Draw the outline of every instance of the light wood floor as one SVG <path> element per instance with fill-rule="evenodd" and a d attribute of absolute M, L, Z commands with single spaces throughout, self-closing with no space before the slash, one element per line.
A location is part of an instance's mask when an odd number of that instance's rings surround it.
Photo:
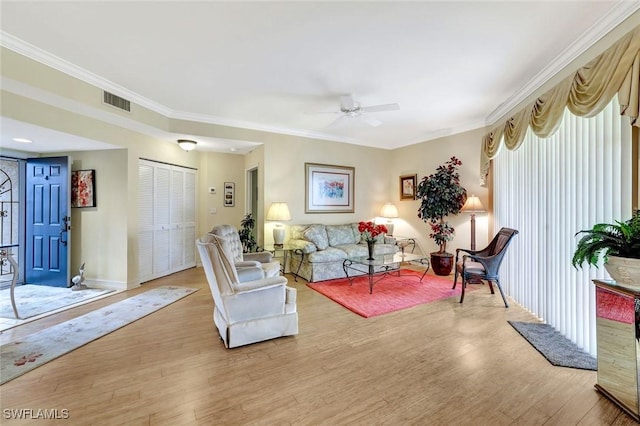
<path fill-rule="evenodd" d="M 157 286 L 170 284 L 197 287 L 201 290 L 155 313 L 42 366 L 0 387 L 3 424 L 18 424 L 4 419 L 5 409 L 24 408 L 69 410 L 70 420 L 57 423 L 91 425 L 157 425 L 245 425 L 341 425 L 345 424 L 366 425 L 509 425 L 514 424 L 537 425 L 630 425 L 636 422 L 594 390 L 596 372 L 553 367 L 508 324 L 507 320 L 530 320 L 530 315 L 515 305 L 506 310 L 498 293 L 492 297 L 486 287 L 467 294 L 463 305 L 453 298 L 369 319 L 362 318 L 306 287 L 304 280 L 289 283 L 298 289 L 299 335 L 228 350 L 221 344 L 212 321 L 212 299 L 201 267 L 143 284 L 141 288 L 114 296 L 1 333 L 2 343 Z M 48 423 L 41 420 L 31 422 L 40 425 Z"/>

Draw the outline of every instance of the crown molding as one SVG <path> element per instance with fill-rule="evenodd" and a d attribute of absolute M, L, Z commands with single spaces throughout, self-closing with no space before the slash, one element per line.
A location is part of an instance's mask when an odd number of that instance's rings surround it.
<path fill-rule="evenodd" d="M 171 110 L 160 104 L 150 100 L 102 77 L 48 52 L 3 31 L 0 31 L 0 45 L 6 48 L 82 81 L 96 87 L 110 92 L 127 99 L 141 106 L 166 116 Z"/>
<path fill-rule="evenodd" d="M 557 56 L 555 60 L 548 65 L 539 72 L 527 83 L 518 90 L 504 102 L 488 115 L 485 121 L 485 126 L 490 126 L 494 124 L 516 106 L 530 96 L 544 84 L 561 71 L 582 54 L 631 15 L 640 9 L 640 2 L 622 0 L 614 7 L 594 25 L 585 32 L 573 43 Z"/>
<path fill-rule="evenodd" d="M 238 120 L 234 120 L 213 116 L 173 110 L 138 94 L 76 65 L 5 32 L 0 30 L 0 45 L 22 55 L 80 80 L 93 86 L 110 92 L 129 100 L 138 105 L 169 118 L 245 129 L 317 139 L 321 139 L 354 144 L 361 144 L 361 141 L 350 138 L 341 138 L 326 134 L 293 129 L 287 129 L 264 125 Z"/>

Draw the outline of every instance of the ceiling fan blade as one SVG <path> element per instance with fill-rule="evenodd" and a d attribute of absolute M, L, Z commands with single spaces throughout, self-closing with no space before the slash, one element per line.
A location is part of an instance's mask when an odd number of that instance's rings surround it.
<path fill-rule="evenodd" d="M 386 104 L 370 106 L 362 107 L 362 111 L 367 112 L 377 112 L 390 111 L 399 110 L 400 108 L 398 104 L 397 103 L 394 103 L 390 104 Z"/>
<path fill-rule="evenodd" d="M 375 118 L 364 115 L 363 115 L 359 117 L 359 118 L 366 123 L 374 127 L 377 127 L 383 123 L 379 120 L 375 119 Z"/>
<path fill-rule="evenodd" d="M 337 125 L 341 123 L 348 118 L 348 117 L 344 115 L 340 115 L 339 117 L 332 121 L 324 127 L 332 127 Z"/>
<path fill-rule="evenodd" d="M 342 109 L 349 110 L 351 110 L 355 108 L 355 102 L 352 96 L 350 95 L 345 95 L 340 97 Z"/>

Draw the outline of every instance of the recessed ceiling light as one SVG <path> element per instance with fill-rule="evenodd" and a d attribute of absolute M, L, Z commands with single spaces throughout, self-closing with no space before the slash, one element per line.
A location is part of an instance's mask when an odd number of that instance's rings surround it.
<path fill-rule="evenodd" d="M 31 140 L 24 138 L 13 138 L 13 141 L 21 143 L 32 143 L 32 140 Z"/>
<path fill-rule="evenodd" d="M 237 149 L 232 147 L 231 149 L 230 147 L 230 151 L 232 152 L 236 152 L 237 150 Z"/>

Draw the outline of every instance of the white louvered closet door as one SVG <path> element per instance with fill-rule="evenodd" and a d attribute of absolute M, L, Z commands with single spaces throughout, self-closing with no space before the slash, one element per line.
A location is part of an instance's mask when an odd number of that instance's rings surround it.
<path fill-rule="evenodd" d="M 171 228 L 170 264 L 173 272 L 196 266 L 195 254 L 195 241 L 196 237 L 195 232 L 196 227 L 195 214 L 195 171 L 190 169 L 180 168 L 174 166 L 171 171 L 172 175 L 171 186 Z"/>
<path fill-rule="evenodd" d="M 153 263 L 149 260 L 153 259 L 153 211 L 154 175 L 155 170 L 153 165 L 140 161 L 138 169 L 138 179 L 139 191 L 138 195 L 139 211 L 138 252 L 138 277 L 140 282 L 144 282 L 153 278 Z"/>
<path fill-rule="evenodd" d="M 195 266 L 195 189 L 196 174 L 195 170 L 139 159 L 139 275 L 139 281 L 143 282 Z"/>
<path fill-rule="evenodd" d="M 170 262 L 171 238 L 170 240 L 171 227 L 170 218 L 171 196 L 171 166 L 163 164 L 157 164 L 155 168 L 154 191 L 154 230 L 153 253 L 153 272 L 154 278 L 170 274 L 171 273 Z"/>

